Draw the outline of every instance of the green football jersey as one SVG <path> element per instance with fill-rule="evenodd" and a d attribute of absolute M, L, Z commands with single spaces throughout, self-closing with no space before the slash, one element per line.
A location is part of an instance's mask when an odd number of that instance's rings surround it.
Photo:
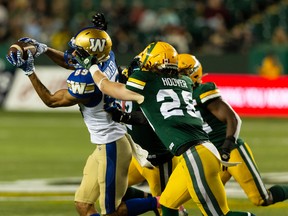
<path fill-rule="evenodd" d="M 140 107 L 150 124 L 162 142 L 172 153 L 176 155 L 179 148 L 187 144 L 193 143 L 194 144 L 208 139 L 208 135 L 202 128 L 202 120 L 196 116 L 194 107 L 192 103 L 192 88 L 191 86 L 192 82 L 189 77 L 184 76 L 180 78 L 161 75 L 151 72 L 135 71 L 129 78 L 125 87 L 146 97 Z"/>
<path fill-rule="evenodd" d="M 221 96 L 220 92 L 215 83 L 211 82 L 208 82 L 200 85 L 193 89 L 193 103 L 195 107 L 196 111 L 196 113 L 203 121 L 203 129 L 207 132 L 209 136 L 209 140 L 218 148 L 223 144 L 226 137 L 226 124 L 217 118 L 208 110 L 207 105 L 212 101 L 217 98 L 220 98 Z"/>

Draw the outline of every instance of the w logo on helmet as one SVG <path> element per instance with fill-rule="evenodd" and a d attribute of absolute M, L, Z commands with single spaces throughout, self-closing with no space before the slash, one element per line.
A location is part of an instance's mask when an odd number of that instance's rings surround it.
<path fill-rule="evenodd" d="M 95 51 L 103 52 L 105 48 L 106 43 L 106 39 L 102 38 L 90 38 L 90 48 L 92 52 L 97 52 Z"/>

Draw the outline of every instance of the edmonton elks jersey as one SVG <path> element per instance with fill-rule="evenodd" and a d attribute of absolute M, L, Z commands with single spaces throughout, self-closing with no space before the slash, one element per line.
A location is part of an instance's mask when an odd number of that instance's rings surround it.
<path fill-rule="evenodd" d="M 207 82 L 207 83 L 200 84 L 195 88 L 193 90 L 193 100 L 194 106 L 196 110 L 196 114 L 203 120 L 203 129 L 208 133 L 209 137 L 209 139 L 217 148 L 221 146 L 224 142 L 226 135 L 226 124 L 221 121 L 210 112 L 207 107 L 209 103 L 213 101 L 213 100 L 221 97 L 221 96 L 220 92 L 215 83 L 211 82 Z"/>
<path fill-rule="evenodd" d="M 140 105 L 141 109 L 152 127 L 165 146 L 174 154 L 177 155 L 177 150 L 184 144 L 208 140 L 208 136 L 202 128 L 202 120 L 196 116 L 193 104 L 192 103 L 192 82 L 189 77 L 183 76 L 182 78 L 174 77 L 165 77 L 155 73 L 149 72 L 135 71 L 129 78 L 125 87 L 144 96 L 144 102 Z"/>
<path fill-rule="evenodd" d="M 91 98 L 90 102 L 86 104 L 79 104 L 80 110 L 83 116 L 86 125 L 89 131 L 90 135 L 91 142 L 95 144 L 103 144 L 107 143 L 112 142 L 122 137 L 126 132 L 126 127 L 119 123 L 113 121 L 111 115 L 104 111 L 104 102 L 110 96 L 103 95 L 94 82 L 90 72 L 83 68 L 78 68 L 72 73 L 70 75 L 67 80 L 68 90 L 71 95 L 77 98 Z M 117 81 L 118 75 L 118 70 L 115 61 L 114 54 L 110 52 L 110 58 L 106 61 L 98 65 L 101 70 L 105 73 L 109 80 Z"/>

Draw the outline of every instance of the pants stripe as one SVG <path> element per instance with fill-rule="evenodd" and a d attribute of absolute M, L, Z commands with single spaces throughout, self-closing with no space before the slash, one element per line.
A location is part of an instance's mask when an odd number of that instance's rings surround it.
<path fill-rule="evenodd" d="M 173 165 L 172 160 L 169 161 L 163 164 L 161 164 L 157 167 L 159 167 L 160 179 L 161 187 L 161 191 L 163 192 L 165 188 L 169 178 L 172 172 L 172 167 Z"/>
<path fill-rule="evenodd" d="M 245 146 L 246 145 L 240 145 L 238 149 L 241 155 L 252 175 L 254 179 L 256 185 L 262 198 L 265 200 L 268 200 L 269 196 L 269 195 L 265 186 L 262 180 L 259 172 L 256 165 L 252 159 L 252 158 L 247 149 Z"/>
<path fill-rule="evenodd" d="M 105 193 L 105 202 L 106 214 L 110 214 L 114 212 L 116 210 L 115 207 L 115 201 L 116 193 L 115 195 L 116 190 L 115 185 L 116 184 L 115 179 L 116 171 L 117 153 L 116 142 L 111 142 L 113 143 L 106 144 L 106 160 L 107 166 L 106 173 L 105 186 L 106 184 Z"/>
<path fill-rule="evenodd" d="M 208 184 L 205 178 L 203 167 L 201 160 L 201 158 L 196 149 L 192 151 L 190 149 L 185 153 L 184 154 L 184 158 L 186 162 L 188 169 L 191 174 L 190 176 L 192 180 L 194 189 L 198 197 L 198 198 L 207 214 L 208 215 L 222 215 L 222 211 L 217 202 L 215 202 L 216 199 L 214 195 L 210 189 Z"/>

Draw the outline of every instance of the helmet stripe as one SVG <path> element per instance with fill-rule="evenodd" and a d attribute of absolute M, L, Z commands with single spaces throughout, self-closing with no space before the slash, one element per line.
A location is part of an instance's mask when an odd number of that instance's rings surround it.
<path fill-rule="evenodd" d="M 155 43 L 151 43 L 149 47 L 147 48 L 145 60 L 143 61 L 143 65 L 145 65 L 147 60 L 148 60 L 150 54 L 155 47 L 157 43 L 158 42 L 153 42 Z"/>
<path fill-rule="evenodd" d="M 195 60 L 195 63 L 194 68 L 198 67 L 200 64 L 200 63 L 196 57 L 194 56 L 191 57 Z"/>

